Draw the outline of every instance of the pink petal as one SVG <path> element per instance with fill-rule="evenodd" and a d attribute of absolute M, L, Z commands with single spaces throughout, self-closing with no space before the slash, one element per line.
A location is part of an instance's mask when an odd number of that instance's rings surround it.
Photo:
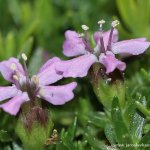
<path fill-rule="evenodd" d="M 105 56 L 105 54 L 101 54 L 99 58 L 100 63 L 104 65 L 106 69 L 106 74 L 108 74 L 112 72 L 116 69 L 119 69 L 120 71 L 124 71 L 126 67 L 126 64 L 124 62 L 120 61 L 119 60 L 115 58 L 114 54 L 110 53 L 112 52 L 107 52 Z"/>
<path fill-rule="evenodd" d="M 14 82 L 12 78 L 13 73 L 14 75 L 14 71 L 11 67 L 13 63 L 16 67 L 16 71 L 20 74 L 24 75 L 24 71 L 22 65 L 20 64 L 18 59 L 14 58 L 11 58 L 5 61 L 0 62 L 0 71 L 4 78 L 9 81 L 12 82 Z"/>
<path fill-rule="evenodd" d="M 108 44 L 110 32 L 110 30 L 108 31 L 103 33 L 103 37 L 105 49 L 106 49 Z M 96 44 L 100 45 L 100 31 L 98 31 L 94 33 L 94 39 L 96 43 Z M 116 29 L 114 29 L 112 38 L 112 42 L 117 42 L 118 40 L 118 30 Z"/>
<path fill-rule="evenodd" d="M 63 51 L 64 55 L 68 56 L 69 57 L 76 56 L 84 54 L 88 53 L 87 52 L 85 49 L 85 46 L 83 41 L 82 38 L 80 38 L 78 33 L 77 32 L 68 30 L 68 31 L 65 32 L 65 37 L 66 39 L 63 45 Z"/>
<path fill-rule="evenodd" d="M 141 38 L 136 38 L 135 40 L 143 41 L 147 41 L 147 38 L 143 38 L 145 37 Z"/>
<path fill-rule="evenodd" d="M 0 87 L 0 101 L 2 101 L 6 99 L 8 99 L 13 97 L 18 93 L 18 89 L 14 86 L 9 86 L 5 87 Z"/>
<path fill-rule="evenodd" d="M 87 55 L 83 55 L 73 59 L 65 61 L 60 61 L 62 62 L 57 63 L 56 68 L 57 71 L 62 72 L 63 77 L 83 77 L 87 75 L 89 68 L 90 70 L 91 65 L 98 61 L 95 55 L 91 54 L 85 54 Z"/>
<path fill-rule="evenodd" d="M 56 63 L 61 61 L 59 58 L 55 57 L 51 59 L 44 64 L 41 68 L 38 74 L 37 75 L 37 76 L 39 80 L 40 85 L 48 85 L 54 83 L 59 80 L 63 78 L 62 74 L 58 74 L 60 73 L 56 71 L 55 67 Z"/>
<path fill-rule="evenodd" d="M 142 40 L 136 39 L 130 39 L 132 40 L 127 40 L 119 42 L 112 44 L 112 50 L 114 54 L 121 54 L 121 56 L 132 55 L 138 55 L 144 53 L 149 46 L 150 44 L 150 42 L 146 42 Z"/>
<path fill-rule="evenodd" d="M 39 80 L 39 84 L 42 85 L 48 85 L 54 83 L 63 78 L 62 74 L 60 73 L 59 75 L 59 72 L 56 72 L 55 67 L 55 66 L 51 67 L 50 67 L 47 69 L 38 74 L 37 75 L 37 76 Z"/>
<path fill-rule="evenodd" d="M 54 105 L 60 105 L 64 104 L 74 98 L 73 90 L 76 88 L 77 84 L 76 82 L 73 82 L 65 85 L 59 86 L 45 86 L 41 87 L 41 89 L 39 93 L 40 97 L 44 99 L 50 103 Z"/>
<path fill-rule="evenodd" d="M 50 59 L 40 68 L 39 72 L 42 72 L 43 71 L 56 62 L 60 61 L 60 58 L 56 57 L 54 57 Z"/>
<path fill-rule="evenodd" d="M 5 103 L 0 105 L 0 109 L 1 108 L 6 112 L 12 115 L 16 115 L 19 111 L 22 104 L 25 102 L 29 100 L 27 93 L 23 92 L 25 93 L 20 93 L 16 96 L 12 98 L 12 99 Z"/>

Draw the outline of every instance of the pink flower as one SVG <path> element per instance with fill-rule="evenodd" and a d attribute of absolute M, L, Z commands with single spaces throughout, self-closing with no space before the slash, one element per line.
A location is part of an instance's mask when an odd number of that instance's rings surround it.
<path fill-rule="evenodd" d="M 56 72 L 55 67 L 55 63 L 59 61 L 60 61 L 60 59 L 56 57 L 53 58 L 46 62 L 41 68 L 37 74 L 38 75 L 34 75 L 30 78 L 29 78 L 27 69 L 25 61 L 27 60 L 27 58 L 24 53 L 22 56 L 24 60 L 24 67 L 20 64 L 18 59 L 14 58 L 10 58 L 9 60 L 3 61 L 0 64 L 0 71 L 4 78 L 9 81 L 12 82 L 12 86 L 2 87 L 0 87 L 0 101 L 7 100 L 5 99 L 10 99 L 10 100 L 3 102 L 0 106 L 2 109 L 12 115 L 16 115 L 19 111 L 23 103 L 29 101 L 35 101 L 36 97 L 41 98 L 45 100 L 54 105 L 61 105 L 71 100 L 74 96 L 73 91 L 77 85 L 76 82 L 74 82 L 64 85 L 57 86 L 49 85 L 54 83 L 59 80 L 63 77 L 59 72 Z"/>
<path fill-rule="evenodd" d="M 115 57 L 116 54 L 118 54 L 122 57 L 133 55 L 138 55 L 144 53 L 149 46 L 150 42 L 146 42 L 146 38 L 140 38 L 128 40 L 126 40 L 118 42 L 118 32 L 116 28 L 115 28 L 118 23 L 118 21 L 113 21 L 111 30 L 108 31 L 103 33 L 102 28 L 102 26 L 103 22 L 99 21 L 100 27 L 100 31 L 95 32 L 94 35 L 94 39 L 96 44 L 94 48 L 91 46 L 87 32 L 88 28 L 87 26 L 83 25 L 83 29 L 85 29 L 85 31 L 84 35 L 81 35 L 74 31 L 70 31 L 70 30 L 66 31 L 65 36 L 66 39 L 63 45 L 63 54 L 69 57 L 79 56 L 77 57 L 67 61 L 62 61 L 58 63 L 57 62 L 56 69 L 62 72 L 64 77 L 83 77 L 87 75 L 88 71 L 93 64 L 97 62 L 101 64 L 105 67 L 106 71 L 106 75 L 112 72 L 116 69 L 119 69 L 120 71 L 124 71 L 126 67 L 126 64 Z"/>

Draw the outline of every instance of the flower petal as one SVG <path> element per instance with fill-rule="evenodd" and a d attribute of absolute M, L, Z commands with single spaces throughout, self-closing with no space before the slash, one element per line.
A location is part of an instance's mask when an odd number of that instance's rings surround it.
<path fill-rule="evenodd" d="M 147 41 L 147 38 L 143 37 L 141 38 L 136 38 L 135 40 L 143 41 Z"/>
<path fill-rule="evenodd" d="M 107 52 L 105 56 L 105 54 L 101 54 L 99 58 L 100 63 L 104 65 L 106 69 L 106 74 L 108 74 L 112 72 L 116 69 L 119 69 L 120 71 L 124 71 L 126 67 L 126 64 L 123 62 L 117 59 L 116 59 L 114 54 L 110 52 Z"/>
<path fill-rule="evenodd" d="M 11 99 L 7 102 L 3 104 L 0 105 L 0 109 L 1 108 L 6 112 L 7 112 L 12 115 L 16 115 L 19 111 L 22 104 L 27 101 L 29 100 L 27 93 L 23 92 L 24 93 L 20 93 L 16 96 Z"/>
<path fill-rule="evenodd" d="M 60 105 L 64 104 L 69 101 L 74 97 L 73 90 L 76 88 L 77 84 L 76 82 L 73 82 L 65 85 L 59 86 L 45 86 L 41 87 L 40 91 L 39 92 L 40 97 L 44 99 L 54 105 Z"/>
<path fill-rule="evenodd" d="M 69 57 L 76 56 L 84 54 L 88 53 L 87 52 L 85 48 L 85 45 L 82 38 L 80 38 L 78 33 L 77 32 L 68 30 L 68 31 L 65 32 L 65 37 L 66 39 L 63 45 L 63 51 L 64 55 L 68 56 Z"/>
<path fill-rule="evenodd" d="M 132 40 L 128 40 L 122 41 L 112 44 L 112 52 L 115 54 L 120 54 L 121 56 L 134 55 L 138 55 L 144 53 L 149 46 L 150 46 L 150 42 L 146 42 L 142 40 L 136 39 L 130 39 Z"/>
<path fill-rule="evenodd" d="M 60 58 L 56 57 L 54 57 L 50 59 L 40 68 L 39 73 L 43 71 L 53 64 L 54 63 L 60 61 Z"/>
<path fill-rule="evenodd" d="M 111 30 L 108 31 L 103 33 L 103 37 L 104 43 L 105 48 L 107 48 L 108 43 L 109 39 L 110 32 Z M 100 45 L 100 31 L 98 31 L 94 33 L 94 39 L 97 45 Z M 112 42 L 117 42 L 118 40 L 118 30 L 116 29 L 114 29 L 112 37 Z"/>
<path fill-rule="evenodd" d="M 93 63 L 97 62 L 98 61 L 95 55 L 91 54 L 86 54 L 70 60 L 58 62 L 56 66 L 56 70 L 59 72 L 62 72 L 63 77 L 83 77 L 87 75 L 88 71 Z"/>
<path fill-rule="evenodd" d="M 38 74 L 37 75 L 37 76 L 39 80 L 40 85 L 48 85 L 54 83 L 59 80 L 63 78 L 62 74 L 60 74 L 60 73 L 56 71 L 55 66 L 57 62 L 61 61 L 59 58 L 55 57 L 51 59 L 44 64 L 41 68 Z"/>
<path fill-rule="evenodd" d="M 0 101 L 2 101 L 6 99 L 8 99 L 15 96 L 18 92 L 18 89 L 14 86 L 9 86 L 5 87 L 0 87 Z"/>
<path fill-rule="evenodd" d="M 5 61 L 0 62 L 0 71 L 4 78 L 9 81 L 12 82 L 14 82 L 13 78 L 12 80 L 12 76 L 14 73 L 14 69 L 11 68 L 12 64 L 14 68 L 15 66 L 15 70 L 20 74 L 24 75 L 24 71 L 22 65 L 20 64 L 18 59 L 14 58 L 11 58 Z"/>

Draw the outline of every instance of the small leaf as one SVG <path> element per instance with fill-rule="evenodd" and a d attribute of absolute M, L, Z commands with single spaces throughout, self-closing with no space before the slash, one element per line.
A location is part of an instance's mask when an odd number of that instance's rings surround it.
<path fill-rule="evenodd" d="M 144 114 L 145 116 L 149 116 L 150 118 L 150 111 L 144 106 L 139 102 L 137 100 L 135 103 L 138 110 Z"/>
<path fill-rule="evenodd" d="M 21 12 L 20 8 L 19 1 L 15 0 L 11 1 L 13 0 L 8 0 L 8 2 L 9 10 L 14 20 L 17 25 L 20 25 L 21 21 L 20 23 L 21 19 Z"/>
<path fill-rule="evenodd" d="M 124 117 L 126 122 L 129 123 L 130 123 L 132 119 L 136 108 L 135 104 L 135 100 L 130 97 L 127 99 L 127 105 L 126 106 L 128 107 L 125 108 Z"/>
<path fill-rule="evenodd" d="M 76 150 L 75 145 L 73 145 L 73 140 L 75 135 L 77 123 L 77 118 L 76 116 L 72 124 L 69 128 L 68 131 L 65 132 L 64 128 L 61 132 L 61 139 L 63 144 L 70 150 Z"/>
<path fill-rule="evenodd" d="M 132 136 L 135 143 L 138 143 L 142 136 L 142 133 L 144 124 L 144 120 L 145 120 L 142 113 L 141 113 L 137 111 L 135 111 L 135 112 L 130 125 L 130 131 Z M 145 106 L 146 102 L 145 98 L 142 98 L 142 102 Z"/>
<path fill-rule="evenodd" d="M 9 57 L 16 56 L 15 52 L 16 52 L 15 48 L 16 49 L 15 45 L 16 46 L 15 40 L 15 36 L 13 32 L 9 32 L 6 37 L 5 42 L 5 58 L 8 59 Z"/>
<path fill-rule="evenodd" d="M 105 143 L 101 141 L 96 139 L 97 138 L 93 138 L 95 137 L 91 134 L 91 128 L 89 127 L 88 126 L 85 130 L 85 135 L 84 133 L 85 138 L 91 146 L 93 149 L 98 150 L 106 150 L 107 148 L 108 147 L 104 144 Z"/>
<path fill-rule="evenodd" d="M 29 55 L 31 51 L 33 45 L 33 41 L 34 41 L 33 37 L 29 37 L 21 46 L 20 48 L 19 46 L 19 54 L 24 53 L 27 55 Z"/>
<path fill-rule="evenodd" d="M 110 143 L 111 144 L 115 144 L 116 142 L 115 136 L 114 129 L 113 125 L 109 124 L 107 124 L 104 129 L 104 132 L 106 137 Z"/>
<path fill-rule="evenodd" d="M 116 137 L 118 144 L 133 144 L 133 142 L 131 136 L 125 123 L 123 118 L 121 110 L 119 105 L 119 101 L 117 97 L 114 97 L 112 105 L 112 111 L 111 113 L 112 117 L 112 121 L 114 126 Z"/>
<path fill-rule="evenodd" d="M 76 116 L 73 122 L 73 123 L 68 130 L 66 136 L 67 134 L 66 138 L 71 141 L 73 141 L 73 139 L 75 135 L 77 124 L 77 118 Z"/>
<path fill-rule="evenodd" d="M 92 113 L 89 117 L 88 123 L 89 122 L 91 124 L 95 125 L 97 127 L 103 128 L 108 124 L 109 124 L 110 121 L 109 120 L 105 114 L 106 113 L 100 112 L 96 113 Z"/>

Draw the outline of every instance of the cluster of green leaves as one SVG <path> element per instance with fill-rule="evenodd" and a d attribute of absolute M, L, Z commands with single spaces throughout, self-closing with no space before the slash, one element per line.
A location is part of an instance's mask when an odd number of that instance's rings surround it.
<path fill-rule="evenodd" d="M 72 124 L 66 131 L 62 129 L 60 134 L 60 138 L 55 145 L 48 146 L 47 149 L 51 149 L 66 150 L 66 149 L 73 150 L 79 149 L 80 150 L 89 149 L 96 150 L 119 149 L 126 150 L 124 149 L 145 150 L 149 149 L 150 138 L 149 140 L 150 132 L 150 126 L 149 119 L 150 115 L 146 115 L 148 114 L 143 111 L 143 107 L 146 111 L 149 111 L 145 108 L 146 104 L 146 100 L 145 97 L 140 96 L 142 95 L 137 94 L 135 98 L 131 98 L 130 96 L 126 97 L 126 102 L 124 108 L 121 108 L 119 104 L 119 99 L 115 96 L 112 103 L 112 107 L 111 111 L 99 112 L 93 112 L 91 109 L 91 112 L 85 111 L 82 115 L 77 113 L 75 114 L 75 118 Z M 85 108 L 83 105 L 79 105 L 81 107 Z M 82 99 L 81 101 L 87 101 Z M 138 104 L 142 107 L 141 109 Z M 126 94 L 130 95 L 129 93 Z M 84 119 L 84 124 L 83 122 Z"/>

